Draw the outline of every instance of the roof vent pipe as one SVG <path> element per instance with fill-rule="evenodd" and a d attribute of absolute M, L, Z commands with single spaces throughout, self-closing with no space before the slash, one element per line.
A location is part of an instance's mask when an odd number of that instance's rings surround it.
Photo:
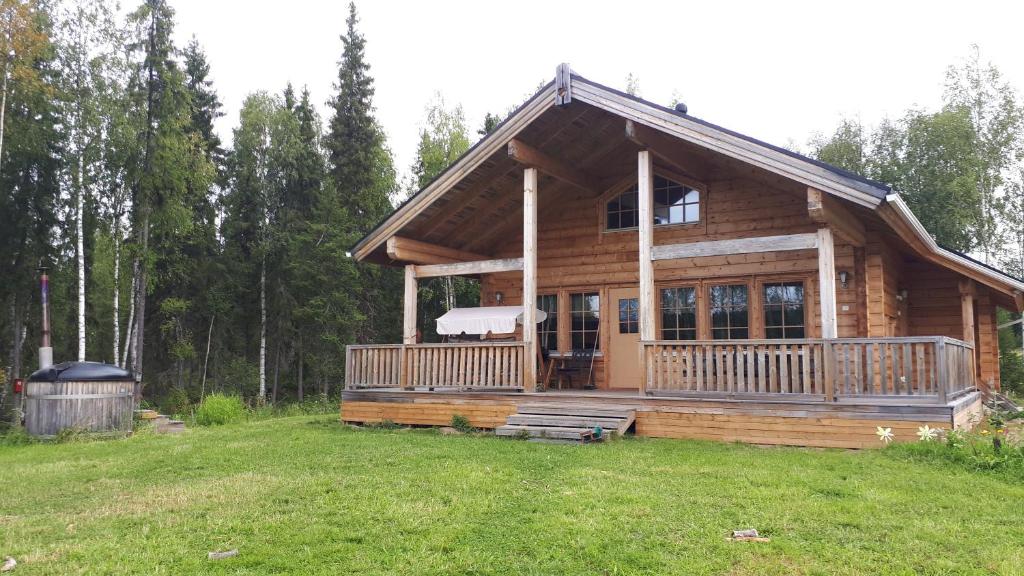
<path fill-rule="evenodd" d="M 688 109 L 685 103 L 679 102 L 677 103 L 676 103 L 674 107 L 675 111 L 679 112 L 683 114 L 687 114 L 688 110 Z"/>

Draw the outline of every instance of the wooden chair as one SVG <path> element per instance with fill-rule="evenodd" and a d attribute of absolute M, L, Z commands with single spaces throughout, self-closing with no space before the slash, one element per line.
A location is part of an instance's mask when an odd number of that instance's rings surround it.
<path fill-rule="evenodd" d="M 574 375 L 579 375 L 587 380 L 582 387 L 587 388 L 591 387 L 593 383 L 592 365 L 594 353 L 594 349 L 577 349 L 572 351 L 570 359 L 564 360 L 562 365 L 557 368 L 558 377 L 556 383 L 557 388 L 561 391 L 563 378 L 567 378 L 569 387 L 573 387 L 573 379 Z"/>

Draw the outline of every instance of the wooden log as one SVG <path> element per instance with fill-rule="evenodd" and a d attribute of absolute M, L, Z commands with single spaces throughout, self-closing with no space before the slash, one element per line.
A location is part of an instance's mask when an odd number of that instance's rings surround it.
<path fill-rule="evenodd" d="M 654 181 L 653 162 L 649 151 L 643 150 L 638 153 L 638 185 L 639 207 L 638 211 L 639 271 L 639 328 L 641 341 L 651 341 L 655 339 L 656 314 L 656 304 L 654 289 L 654 270 L 652 258 L 653 234 L 653 201 Z"/>
<path fill-rule="evenodd" d="M 512 139 L 507 146 L 508 157 L 526 167 L 536 169 L 559 180 L 577 187 L 591 194 L 597 194 L 601 189 L 600 182 L 596 178 L 553 157 L 533 147 L 518 139 Z"/>
<path fill-rule="evenodd" d="M 524 172 L 523 195 L 523 256 L 522 260 L 523 280 L 523 340 L 525 347 L 523 358 L 523 379 L 522 386 L 524 390 L 533 391 L 536 386 L 536 365 L 537 349 L 536 326 L 537 278 L 537 218 L 538 184 L 536 168 L 526 168 Z"/>
<path fill-rule="evenodd" d="M 508 258 L 444 264 L 413 266 L 416 278 L 425 278 L 451 276 L 467 276 L 523 270 L 524 263 L 522 258 Z"/>
<path fill-rule="evenodd" d="M 820 228 L 817 234 L 819 281 L 819 289 L 821 324 L 821 334 L 823 338 L 836 338 L 838 334 L 836 313 L 835 264 L 834 244 L 830 228 Z"/>
<path fill-rule="evenodd" d="M 713 240 L 680 244 L 659 245 L 653 248 L 651 256 L 653 260 L 663 260 L 719 256 L 812 249 L 816 247 L 819 239 L 818 235 L 810 233 L 793 234 L 722 240 Z"/>

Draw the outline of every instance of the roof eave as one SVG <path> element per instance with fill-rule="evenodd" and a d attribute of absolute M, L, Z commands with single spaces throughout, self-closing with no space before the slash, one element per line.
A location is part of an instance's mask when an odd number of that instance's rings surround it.
<path fill-rule="evenodd" d="M 484 137 L 464 153 L 451 165 L 424 187 L 405 201 L 352 247 L 351 252 L 356 261 L 364 260 L 403 225 L 416 215 L 420 209 L 429 205 L 492 155 L 507 145 L 509 141 L 541 114 L 554 106 L 554 84 L 553 80 L 541 88 L 490 133 Z"/>
<path fill-rule="evenodd" d="M 1017 300 L 1024 291 L 1024 282 L 1007 274 L 981 264 L 939 245 L 923 226 L 899 194 L 894 193 L 886 196 L 885 203 L 893 208 L 895 212 L 907 225 L 914 235 L 916 240 L 920 242 L 936 257 L 950 261 L 972 272 L 972 277 L 993 288 L 999 289 Z"/>

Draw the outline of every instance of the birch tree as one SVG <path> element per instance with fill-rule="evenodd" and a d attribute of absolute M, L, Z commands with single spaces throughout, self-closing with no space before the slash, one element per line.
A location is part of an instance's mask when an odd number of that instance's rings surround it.
<path fill-rule="evenodd" d="M 1003 231 L 999 225 L 999 214 L 1007 177 L 1014 177 L 1012 170 L 1020 148 L 1024 121 L 1016 93 L 994 65 L 982 62 L 979 47 L 974 44 L 966 61 L 960 66 L 951 66 L 947 72 L 945 98 L 947 106 L 961 108 L 966 111 L 973 129 L 972 151 L 977 161 L 974 183 L 980 213 L 975 231 L 979 251 L 984 262 L 991 265 L 996 262 L 1003 245 Z"/>

